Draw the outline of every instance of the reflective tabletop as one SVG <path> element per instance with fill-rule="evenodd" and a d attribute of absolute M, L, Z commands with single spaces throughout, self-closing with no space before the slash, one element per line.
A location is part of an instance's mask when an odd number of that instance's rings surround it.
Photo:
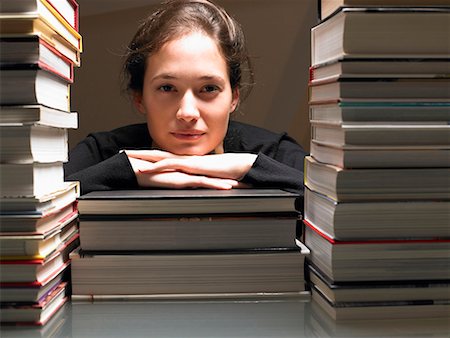
<path fill-rule="evenodd" d="M 1 327 L 1 338 L 12 337 L 163 337 L 207 337 L 211 338 L 222 337 L 230 338 L 235 337 L 272 337 L 277 338 L 300 337 L 449 337 L 450 328 L 449 319 L 429 319 L 358 321 L 335 322 L 318 308 L 315 303 L 303 300 L 237 301 L 174 301 L 130 302 L 68 303 L 43 328 L 29 327 Z"/>

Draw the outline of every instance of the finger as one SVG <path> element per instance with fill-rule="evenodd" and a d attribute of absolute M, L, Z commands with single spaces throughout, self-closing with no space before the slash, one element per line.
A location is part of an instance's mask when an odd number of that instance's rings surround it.
<path fill-rule="evenodd" d="M 174 158 L 166 158 L 155 162 L 153 166 L 147 170 L 148 173 L 155 172 L 160 172 L 168 170 L 173 170 L 182 171 L 186 173 L 195 174 L 209 174 L 203 170 L 203 171 L 194 164 L 190 159 Z"/>
<path fill-rule="evenodd" d="M 152 167 L 153 163 L 148 161 L 143 160 L 134 158 L 128 158 L 131 165 L 135 173 L 143 171 L 147 171 L 152 169 Z"/>
<path fill-rule="evenodd" d="M 154 173 L 166 171 L 177 171 L 186 173 L 194 175 L 198 175 L 219 178 L 226 179 L 230 179 L 230 173 L 223 170 L 223 166 L 220 166 L 220 161 L 213 164 L 202 157 L 194 156 L 179 158 L 167 158 L 153 163 L 152 167 L 147 167 L 147 170 L 142 172 L 149 173 Z M 216 165 L 218 167 L 213 167 Z"/>
<path fill-rule="evenodd" d="M 213 178 L 205 176 L 192 175 L 180 172 L 169 171 L 153 174 L 139 174 L 139 183 L 143 186 L 161 187 L 177 189 L 196 188 L 204 188 L 228 190 L 231 189 L 239 184 L 237 181 L 228 179 Z"/>
<path fill-rule="evenodd" d="M 193 188 L 207 188 L 212 189 L 229 190 L 236 186 L 238 186 L 239 182 L 232 180 L 227 179 L 213 178 L 205 176 L 189 176 L 193 179 L 192 180 L 189 184 L 188 182 L 188 187 Z"/>
<path fill-rule="evenodd" d="M 171 153 L 159 150 L 127 150 L 125 151 L 128 157 L 130 157 L 147 161 L 156 162 L 154 161 L 159 161 L 163 159 L 168 158 L 178 157 L 178 156 Z"/>

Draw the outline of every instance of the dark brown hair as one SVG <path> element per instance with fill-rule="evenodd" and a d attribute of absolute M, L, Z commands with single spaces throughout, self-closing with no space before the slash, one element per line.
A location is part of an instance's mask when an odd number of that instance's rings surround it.
<path fill-rule="evenodd" d="M 239 24 L 222 8 L 207 0 L 171 0 L 163 3 L 161 7 L 143 21 L 129 45 L 126 53 L 123 69 L 124 80 L 128 91 L 141 93 L 143 89 L 143 81 L 146 69 L 146 62 L 149 56 L 156 52 L 167 42 L 193 31 L 201 31 L 211 37 L 218 45 L 227 63 L 231 88 L 240 90 L 242 99 L 249 95 L 253 81 L 253 74 L 248 54 L 245 45 L 244 34 Z M 243 74 L 247 83 L 243 84 Z"/>

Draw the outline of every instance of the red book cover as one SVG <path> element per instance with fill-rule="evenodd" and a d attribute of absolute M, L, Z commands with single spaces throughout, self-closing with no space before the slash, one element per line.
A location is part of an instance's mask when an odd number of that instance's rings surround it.
<path fill-rule="evenodd" d="M 352 245 L 361 244 L 389 244 L 412 243 L 450 243 L 450 239 L 437 238 L 423 239 L 406 239 L 384 240 L 370 240 L 350 241 L 346 241 L 336 240 L 316 227 L 316 226 L 307 220 L 303 220 L 303 223 L 316 233 L 329 242 L 334 245 L 349 245 L 354 244 Z"/>
<path fill-rule="evenodd" d="M 73 9 L 73 16 L 74 14 L 73 21 L 72 20 L 73 24 L 72 25 L 71 20 L 66 20 L 78 33 L 79 29 L 79 7 L 78 3 L 74 0 L 66 0 Z M 64 19 L 65 17 L 57 8 L 54 4 L 54 1 L 56 0 L 47 0 L 48 4 L 49 3 Z"/>

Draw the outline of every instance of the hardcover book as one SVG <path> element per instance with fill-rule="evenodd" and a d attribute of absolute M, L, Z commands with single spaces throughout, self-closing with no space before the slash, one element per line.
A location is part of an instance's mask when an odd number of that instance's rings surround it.
<path fill-rule="evenodd" d="M 183 215 L 162 216 L 149 215 L 135 216 L 131 215 L 121 216 L 81 216 L 79 222 L 81 247 L 87 251 L 91 250 L 98 251 L 178 250 L 234 250 L 256 248 L 296 247 L 295 241 L 297 228 L 301 226 L 300 216 L 296 213 L 290 214 L 281 213 L 281 214 L 247 215 L 243 214 L 221 215 L 213 215 L 203 214 L 187 216 Z"/>
<path fill-rule="evenodd" d="M 381 79 L 392 78 L 445 78 L 450 76 L 450 59 L 416 59 L 412 58 L 408 59 L 385 59 L 381 58 L 367 59 L 363 59 L 348 57 L 343 58 L 310 67 L 310 84 L 316 84 L 335 81 L 347 78 L 358 79 L 377 78 Z"/>
<path fill-rule="evenodd" d="M 1 14 L 9 14 L 9 15 L 25 13 L 35 13 L 45 15 L 52 14 L 52 15 L 64 20 L 73 28 L 78 32 L 79 26 L 79 8 L 78 3 L 74 0 L 23 0 L 19 1 L 15 0 L 3 0 L 0 10 Z"/>
<path fill-rule="evenodd" d="M 78 228 L 76 219 L 76 214 L 75 217 L 69 218 L 62 224 L 58 227 L 44 233 L 27 233 L 23 232 L 19 233 L 0 233 L 0 259 L 5 261 L 10 260 L 27 260 L 44 259 L 61 248 L 65 247 L 66 243 L 71 241 L 73 237 L 78 235 Z"/>
<path fill-rule="evenodd" d="M 358 79 L 340 79 L 336 81 L 314 84 L 310 85 L 309 100 L 311 104 L 338 102 L 379 101 L 394 101 L 417 102 L 450 102 L 450 93 L 448 89 L 450 85 L 450 79 L 446 78 L 426 79 L 376 79 L 372 78 Z"/>
<path fill-rule="evenodd" d="M 2 70 L 0 73 L 0 80 L 3 84 L 0 88 L 0 99 L 3 105 L 33 105 L 38 104 L 65 111 L 70 111 L 70 94 L 69 82 L 50 71 L 46 69 L 37 68 L 39 69 L 14 69 Z"/>
<path fill-rule="evenodd" d="M 242 189 L 222 190 L 202 189 L 180 190 L 164 190 L 152 189 L 150 190 L 132 190 L 96 191 L 80 196 L 78 206 L 80 215 L 115 215 L 138 214 L 149 215 L 198 214 L 222 214 L 253 213 L 296 212 L 296 202 L 300 195 L 277 189 Z"/>
<path fill-rule="evenodd" d="M 319 162 L 326 163 L 343 168 L 423 168 L 439 168 L 450 167 L 450 145 L 398 146 L 388 146 L 342 145 L 314 140 L 310 142 L 310 155 Z"/>
<path fill-rule="evenodd" d="M 1 148 L 0 161 L 3 163 L 30 163 L 37 162 L 41 163 L 64 162 L 68 161 L 68 133 L 67 128 L 61 128 L 49 127 L 35 124 L 33 125 L 0 125 L 0 138 Z"/>
<path fill-rule="evenodd" d="M 1 323 L 5 324 L 9 323 L 20 324 L 36 325 L 40 326 L 46 324 L 50 319 L 64 304 L 68 299 L 66 295 L 67 284 L 66 282 L 62 282 L 53 290 L 48 293 L 45 298 L 36 303 L 6 303 L 4 302 L 0 303 L 1 309 Z"/>
<path fill-rule="evenodd" d="M 18 125 L 22 124 L 26 125 L 30 124 L 34 124 L 51 127 L 74 129 L 78 128 L 78 114 L 75 112 L 70 112 L 56 109 L 41 105 L 17 105 L 13 106 L 2 106 L 0 110 L 0 125 L 4 126 L 9 125 L 18 124 Z"/>
<path fill-rule="evenodd" d="M 412 238 L 422 239 L 441 238 L 449 238 L 450 234 L 448 226 L 450 217 L 450 200 L 426 200 L 372 201 L 338 202 L 326 196 L 305 188 L 305 220 L 312 224 L 323 233 L 332 238 L 339 240 L 399 239 Z"/>
<path fill-rule="evenodd" d="M 380 281 L 358 282 L 335 282 L 329 279 L 317 268 L 309 263 L 307 271 L 310 282 L 324 297 L 332 303 L 355 303 L 384 302 L 433 301 L 450 301 L 450 280 L 426 280 L 412 281 L 408 280 L 404 281 Z"/>
<path fill-rule="evenodd" d="M 36 0 L 43 5 L 39 6 L 39 11 L 27 13 L 23 12 L 13 13 L 7 13 L 1 10 L 0 15 L 0 28 L 3 34 L 20 34 L 43 33 L 49 36 L 56 33 L 64 39 L 68 45 L 81 52 L 82 50 L 82 38 L 78 31 L 65 20 L 63 16 L 50 5 L 47 0 Z"/>
<path fill-rule="evenodd" d="M 300 248 L 285 248 L 235 251 L 203 252 L 176 252 L 152 254 L 138 254 L 134 251 L 127 254 L 119 253 L 99 254 L 80 251 L 71 255 L 72 261 L 72 284 L 74 299 L 86 297 L 93 299 L 97 296 L 153 295 L 163 298 L 165 296 L 182 298 L 186 295 L 208 295 L 212 296 L 231 293 L 238 297 L 245 294 L 276 293 L 298 293 L 305 290 L 303 272 L 305 255 L 310 251 L 299 242 Z"/>
<path fill-rule="evenodd" d="M 386 122 L 390 121 L 403 122 L 424 122 L 437 121 L 439 122 L 450 121 L 450 103 L 446 102 L 384 102 L 362 101 L 360 102 L 340 102 L 325 104 L 310 105 L 310 120 L 333 123 L 356 122 Z"/>
<path fill-rule="evenodd" d="M 72 201 L 58 209 L 54 209 L 49 211 L 44 214 L 36 212 L 20 213 L 21 212 L 13 213 L 0 213 L 0 233 L 6 234 L 7 233 L 24 233 L 40 234 L 45 233 L 60 227 L 67 222 L 78 217 L 78 212 L 76 207 L 75 196 Z"/>
<path fill-rule="evenodd" d="M 331 165 L 317 162 L 314 158 L 308 155 L 305 159 L 305 185 L 310 189 L 331 198 L 336 201 L 342 202 L 346 201 L 419 200 L 431 199 L 436 200 L 446 200 L 450 199 L 450 185 L 442 183 L 447 181 L 450 173 L 450 168 L 387 168 L 365 169 L 345 169 Z"/>
<path fill-rule="evenodd" d="M 312 250 L 308 259 L 329 279 L 338 282 L 357 281 L 361 282 L 372 281 L 389 281 L 422 280 L 426 279 L 433 280 L 450 280 L 449 264 L 450 260 L 448 253 L 450 249 L 450 239 L 437 239 L 421 240 L 417 239 L 385 240 L 338 241 L 323 233 L 311 223 L 305 221 L 305 244 Z"/>
<path fill-rule="evenodd" d="M 73 68 L 74 62 L 57 50 L 54 45 L 51 44 L 37 35 L 22 35 L 24 36 L 10 37 L 0 37 L 0 48 L 2 52 L 0 55 L 0 62 L 7 70 L 6 66 L 13 67 L 18 67 L 15 65 L 37 65 L 42 68 L 51 70 L 65 79 L 73 82 Z"/>
<path fill-rule="evenodd" d="M 18 164 L 5 163 L 0 164 L 0 189 L 2 197 L 29 197 L 46 195 L 56 192 L 64 187 L 64 180 L 63 163 L 61 162 L 47 163 L 36 163 Z"/>
<path fill-rule="evenodd" d="M 448 7 L 450 6 L 450 2 L 447 0 L 320 0 L 320 18 L 325 19 L 343 7 L 369 7 L 377 8 L 381 7 L 385 8 L 394 7 L 403 7 L 408 8 L 415 7 L 419 8 Z"/>
<path fill-rule="evenodd" d="M 44 258 L 25 260 L 0 260 L 0 287 L 23 286 L 29 286 L 37 284 L 44 284 L 47 280 L 51 279 L 57 274 L 63 271 L 69 264 L 69 255 L 79 244 L 79 237 L 78 233 L 74 233 L 66 242 L 55 251 Z"/>
<path fill-rule="evenodd" d="M 14 285 L 13 283 L 7 286 L 4 283 L 0 288 L 0 298 L 2 302 L 15 303 L 37 303 L 42 300 L 62 282 L 67 278 L 67 269 L 63 269 L 60 271 L 58 271 L 42 282 L 25 285 Z"/>
<path fill-rule="evenodd" d="M 23 216 L 44 217 L 51 214 L 75 201 L 79 194 L 79 182 L 64 182 L 60 189 L 39 195 L 29 196 L 5 197 L 0 197 L 0 214 L 7 216 L 12 216 L 16 217 L 18 215 Z"/>
<path fill-rule="evenodd" d="M 370 302 L 331 303 L 317 288 L 313 287 L 311 291 L 313 301 L 317 304 L 330 316 L 335 320 L 365 319 L 369 318 L 373 320 L 378 319 L 395 319 L 416 318 L 422 320 L 426 318 L 447 318 L 450 314 L 450 300 L 440 301 L 434 301 L 430 300 L 426 301 Z"/>
<path fill-rule="evenodd" d="M 338 147 L 350 145 L 353 146 L 383 146 L 387 147 L 404 146 L 410 146 L 411 148 L 423 146 L 450 146 L 450 126 L 449 122 L 419 122 L 409 123 L 401 122 L 397 123 L 393 122 L 388 123 L 384 122 L 374 122 L 370 123 L 360 122 L 350 122 L 339 124 L 319 122 L 312 120 L 311 123 L 312 126 L 311 135 L 313 141 L 322 142 Z"/>
<path fill-rule="evenodd" d="M 423 9 L 411 7 L 405 8 L 344 8 L 331 17 L 311 29 L 311 66 L 348 56 L 362 58 L 444 58 L 448 58 L 449 42 L 447 38 L 448 22 L 450 14 L 450 8 L 431 8 Z"/>

